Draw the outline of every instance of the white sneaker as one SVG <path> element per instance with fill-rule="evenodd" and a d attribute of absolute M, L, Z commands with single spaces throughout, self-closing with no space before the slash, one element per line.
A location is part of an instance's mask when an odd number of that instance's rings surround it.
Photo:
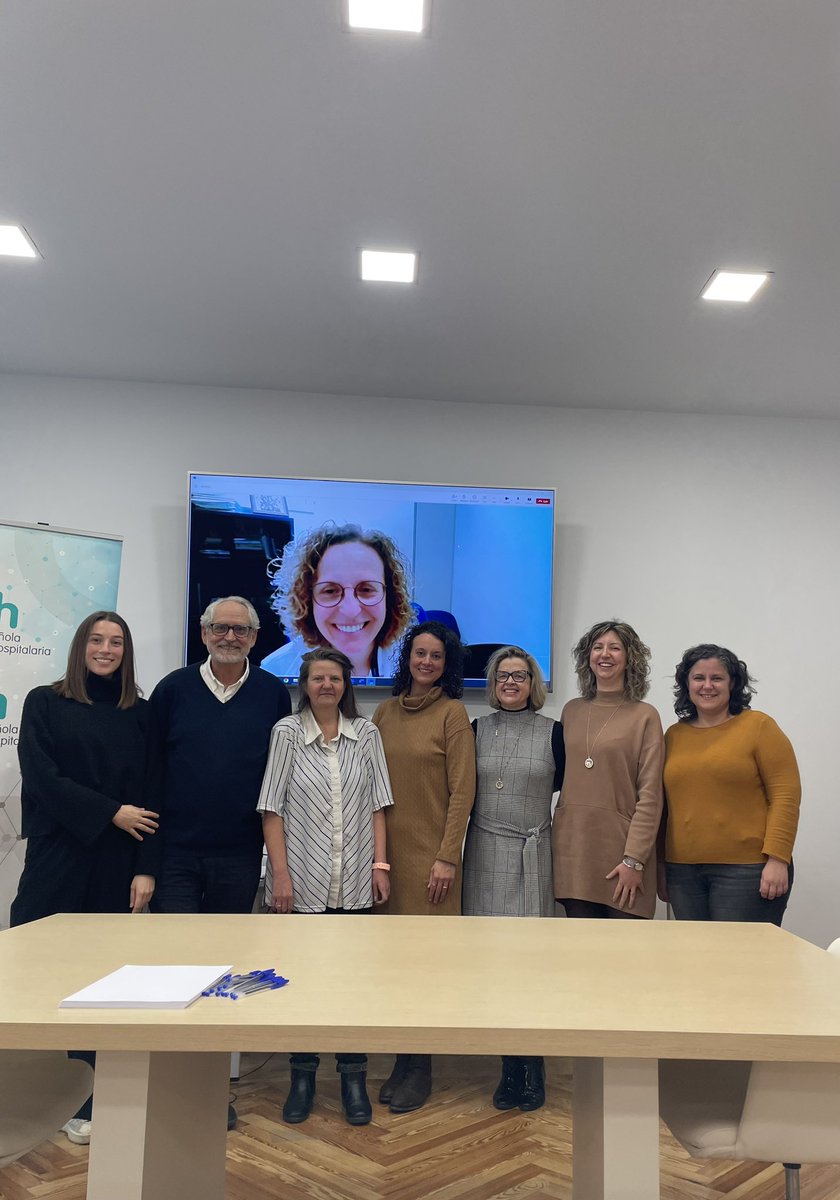
<path fill-rule="evenodd" d="M 81 1145 L 86 1145 L 90 1143 L 91 1137 L 91 1121 L 77 1118 L 73 1118 L 62 1126 L 62 1130 L 71 1142 Z"/>

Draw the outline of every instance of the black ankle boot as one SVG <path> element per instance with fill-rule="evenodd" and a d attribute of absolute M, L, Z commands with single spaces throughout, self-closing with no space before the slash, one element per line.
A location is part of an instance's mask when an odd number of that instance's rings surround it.
<path fill-rule="evenodd" d="M 519 1106 L 521 1111 L 533 1111 L 543 1106 L 545 1102 L 544 1071 L 544 1061 L 542 1057 L 527 1057 L 523 1060 L 523 1080 Z"/>
<path fill-rule="evenodd" d="M 519 1106 L 523 1088 L 525 1059 L 521 1057 L 503 1056 L 502 1061 L 502 1073 L 492 1099 L 493 1106 L 498 1110 L 506 1111 Z"/>
<path fill-rule="evenodd" d="M 293 1066 L 291 1070 L 290 1090 L 282 1111 L 283 1122 L 294 1124 L 304 1122 L 309 1116 L 312 1109 L 316 1088 L 316 1075 L 314 1069 L 306 1069 Z"/>
<path fill-rule="evenodd" d="M 347 1072 L 341 1071 L 341 1100 L 347 1122 L 351 1125 L 363 1125 L 369 1123 L 372 1117 L 372 1110 L 366 1087 L 366 1071 Z"/>
<path fill-rule="evenodd" d="M 431 1093 L 431 1055 L 411 1055 L 405 1077 L 394 1092 L 390 1106 L 390 1111 L 396 1113 L 407 1113 L 423 1106 Z"/>
<path fill-rule="evenodd" d="M 410 1058 L 409 1054 L 398 1054 L 389 1077 L 384 1081 L 380 1089 L 378 1098 L 380 1103 L 389 1105 L 397 1088 L 404 1080 L 409 1068 Z"/>

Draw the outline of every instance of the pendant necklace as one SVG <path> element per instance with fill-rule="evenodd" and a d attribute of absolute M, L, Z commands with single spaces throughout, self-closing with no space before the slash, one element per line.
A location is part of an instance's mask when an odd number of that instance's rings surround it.
<path fill-rule="evenodd" d="M 585 769 L 592 769 L 595 764 L 592 755 L 598 740 L 606 727 L 625 702 L 623 699 L 620 704 L 614 708 L 607 719 L 598 731 L 590 747 L 590 727 L 591 713 L 593 704 L 590 700 L 587 716 L 586 745 L 587 754 L 584 763 Z"/>
<path fill-rule="evenodd" d="M 522 729 L 520 728 L 512 749 L 506 758 L 502 759 L 495 785 L 496 790 L 503 790 L 505 786 L 503 775 L 505 768 L 510 762 L 515 754 L 522 734 Z M 499 718 L 497 714 L 496 718 L 494 736 L 498 738 L 499 732 Z"/>

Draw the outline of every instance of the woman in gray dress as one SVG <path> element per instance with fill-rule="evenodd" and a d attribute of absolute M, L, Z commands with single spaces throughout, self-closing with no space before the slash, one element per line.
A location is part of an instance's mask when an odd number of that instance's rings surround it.
<path fill-rule="evenodd" d="M 475 722 L 477 765 L 477 794 L 467 834 L 464 857 L 462 913 L 470 916 L 554 916 L 550 830 L 552 796 L 562 785 L 565 762 L 562 724 L 538 714 L 546 699 L 543 675 L 535 658 L 519 646 L 504 646 L 494 653 L 487 664 L 487 701 L 496 712 Z M 544 1067 L 542 1057 L 502 1057 L 502 1073 L 492 1104 L 503 1111 L 515 1107 L 528 1112 L 544 1104 Z"/>

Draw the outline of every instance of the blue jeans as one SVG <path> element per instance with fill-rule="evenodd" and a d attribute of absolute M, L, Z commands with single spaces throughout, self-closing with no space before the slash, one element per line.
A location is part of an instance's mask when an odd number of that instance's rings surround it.
<path fill-rule="evenodd" d="M 761 876 L 765 863 L 752 864 L 688 864 L 666 863 L 666 877 L 670 904 L 677 920 L 763 922 L 781 926 L 793 882 L 793 863 L 789 867 L 789 885 L 787 893 L 773 900 L 767 900 L 761 897 L 759 889 Z"/>
<path fill-rule="evenodd" d="M 154 913 L 198 913 L 243 914 L 252 912 L 260 879 L 262 856 L 260 850 L 244 854 L 205 854 L 174 848 L 165 850 L 150 907 Z"/>

